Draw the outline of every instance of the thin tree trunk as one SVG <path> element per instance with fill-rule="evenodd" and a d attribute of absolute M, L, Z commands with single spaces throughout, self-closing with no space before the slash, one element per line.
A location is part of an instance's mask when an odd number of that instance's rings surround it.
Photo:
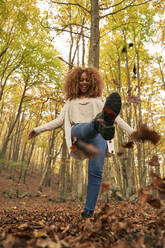
<path fill-rule="evenodd" d="M 162 82 L 164 86 L 164 90 L 165 88 L 165 79 L 162 67 L 161 66 L 160 62 L 158 63 L 159 65 L 159 67 L 161 75 Z"/>
<path fill-rule="evenodd" d="M 67 153 L 67 148 L 65 138 L 63 134 L 63 140 L 62 151 L 62 155 L 60 168 L 59 175 L 59 183 L 58 196 L 59 200 L 63 200 L 61 201 L 65 200 L 66 196 L 65 187 L 66 189 L 65 184 L 66 180 L 65 182 L 66 167 L 66 163 Z"/>
<path fill-rule="evenodd" d="M 23 173 L 24 168 L 24 164 L 22 164 L 20 170 L 18 177 L 18 182 L 17 183 L 19 184 L 21 180 Z M 26 151 L 27 143 L 25 143 L 23 149 L 23 151 L 21 161 L 24 162 L 25 158 Z"/>
<path fill-rule="evenodd" d="M 91 0 L 91 29 L 90 38 L 89 51 L 89 55 L 88 64 L 89 66 L 93 66 L 97 68 L 99 68 L 99 57 L 100 39 L 99 22 L 100 21 L 99 14 L 99 1 L 97 0 Z"/>
<path fill-rule="evenodd" d="M 9 140 L 13 131 L 18 120 L 20 116 L 22 107 L 23 101 L 27 87 L 28 81 L 28 76 L 27 79 L 26 78 L 23 92 L 20 102 L 18 110 L 16 117 L 14 121 L 10 127 L 8 131 L 7 135 L 3 143 L 2 150 L 1 148 L 0 154 L 0 158 L 4 158 L 5 156 L 6 151 Z"/>
<path fill-rule="evenodd" d="M 26 178 L 27 174 L 30 164 L 30 162 L 34 148 L 35 142 L 35 140 L 33 140 L 33 141 L 30 148 L 30 152 L 28 156 L 28 158 L 26 162 L 26 167 L 24 171 L 24 184 L 26 184 Z"/>
<path fill-rule="evenodd" d="M 126 183 L 128 183 L 126 191 L 126 196 L 127 198 L 135 192 L 135 188 L 134 173 L 133 162 L 133 158 L 132 160 L 133 154 L 132 152 L 129 148 L 127 155 L 128 153 L 127 160 L 128 161 L 123 161 L 123 171 L 125 174 L 125 168 L 126 170 L 126 174 L 127 178 Z M 127 86 L 128 98 L 131 94 L 131 84 L 130 77 L 129 64 L 127 50 L 127 44 L 126 35 L 124 31 L 123 35 L 124 35 L 125 51 L 125 60 L 126 66 L 127 82 Z M 130 126 L 131 124 L 132 112 L 132 108 L 130 104 L 130 108 L 127 117 L 127 122 Z M 125 167 L 126 164 L 126 169 Z"/>
<path fill-rule="evenodd" d="M 39 185 L 38 190 L 42 192 L 43 186 L 45 183 L 45 186 L 50 186 L 51 174 L 51 163 L 53 156 L 54 141 L 55 135 L 55 129 L 54 129 L 51 137 L 50 138 L 50 144 L 48 154 L 46 166 L 45 170 L 43 174 Z"/>
<path fill-rule="evenodd" d="M 74 165 L 73 169 L 74 168 L 72 173 L 73 173 L 72 177 L 73 182 L 72 189 L 72 196 L 74 200 L 80 200 L 81 202 L 83 195 L 83 161 L 81 160 L 74 160 Z"/>

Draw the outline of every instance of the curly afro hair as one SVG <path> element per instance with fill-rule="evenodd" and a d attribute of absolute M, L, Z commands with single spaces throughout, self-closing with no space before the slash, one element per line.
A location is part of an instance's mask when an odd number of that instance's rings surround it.
<path fill-rule="evenodd" d="M 81 67 L 75 67 L 69 71 L 65 78 L 64 90 L 66 94 L 66 99 L 72 100 L 80 97 L 80 91 L 79 86 L 81 74 L 85 72 L 87 75 L 88 79 L 91 83 L 91 85 L 87 93 L 86 97 L 90 98 L 97 97 L 101 96 L 104 86 L 104 82 L 102 77 L 100 73 L 96 68 L 92 67 L 83 68 Z"/>

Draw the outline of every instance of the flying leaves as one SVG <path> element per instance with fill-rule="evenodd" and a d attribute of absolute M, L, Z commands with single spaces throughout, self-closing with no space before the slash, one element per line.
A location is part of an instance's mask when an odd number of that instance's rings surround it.
<path fill-rule="evenodd" d="M 118 87 L 120 87 L 120 84 L 118 80 L 116 79 L 112 79 L 113 84 L 117 86 Z"/>
<path fill-rule="evenodd" d="M 161 200 L 164 200 L 165 198 L 165 178 L 162 179 L 162 178 L 152 171 L 150 171 L 149 175 L 150 175 L 152 179 L 152 183 L 150 185 L 140 189 L 138 194 L 139 196 L 139 202 L 143 205 L 144 203 L 148 203 L 149 204 L 153 207 L 159 209 L 161 208 Z M 156 189 L 157 193 L 157 198 L 155 198 L 155 194 L 153 193 Z"/>
<path fill-rule="evenodd" d="M 149 185 L 148 187 L 139 189 L 138 195 L 139 197 L 139 201 L 142 205 L 147 202 L 151 200 L 152 198 L 151 188 Z"/>
<path fill-rule="evenodd" d="M 139 198 L 139 202 L 143 205 L 146 203 L 150 204 L 153 207 L 159 209 L 161 208 L 161 204 L 160 199 L 154 198 L 153 194 L 152 193 L 152 185 L 148 186 L 147 187 L 142 189 L 142 187 L 139 191 L 138 194 Z"/>
<path fill-rule="evenodd" d="M 150 175 L 152 178 L 152 183 L 154 188 L 159 190 L 165 192 L 165 178 L 162 179 L 162 178 L 157 175 L 157 174 L 152 171 L 150 171 Z"/>
<path fill-rule="evenodd" d="M 161 137 L 155 130 L 149 128 L 146 124 L 143 124 L 139 126 L 136 131 L 134 131 L 131 135 L 132 140 L 138 141 L 141 142 L 149 141 L 155 145 L 158 143 Z"/>
<path fill-rule="evenodd" d="M 152 157 L 148 162 L 149 165 L 152 166 L 160 166 L 160 164 L 158 160 L 158 156 L 157 155 L 153 155 Z"/>
<path fill-rule="evenodd" d="M 144 188 L 141 188 L 138 193 L 139 198 L 139 202 L 143 205 L 146 203 L 150 204 L 153 208 L 157 208 L 157 209 L 161 208 L 161 200 L 165 200 L 165 178 L 162 179 L 162 178 L 152 171 L 151 170 L 149 174 L 152 179 L 152 183 L 148 186 Z M 156 145 L 159 141 L 161 137 L 155 130 L 149 128 L 146 124 L 143 124 L 138 127 L 136 131 L 134 131 L 131 135 L 131 140 L 134 140 L 123 143 L 122 146 L 124 148 L 133 148 L 134 143 L 133 141 L 137 142 L 142 142 L 149 141 L 153 144 Z M 159 160 L 157 155 L 153 155 L 151 159 L 148 162 L 149 166 L 154 167 L 159 167 L 160 165 Z M 154 193 L 155 189 L 157 192 L 157 197 L 156 199 Z M 122 156 L 122 154 L 119 155 Z"/>
<path fill-rule="evenodd" d="M 125 148 L 133 148 L 134 144 L 133 141 L 129 141 L 129 142 L 122 143 L 122 147 Z"/>
<path fill-rule="evenodd" d="M 141 101 L 139 97 L 134 95 L 129 95 L 128 94 L 127 99 L 129 103 L 139 104 Z"/>

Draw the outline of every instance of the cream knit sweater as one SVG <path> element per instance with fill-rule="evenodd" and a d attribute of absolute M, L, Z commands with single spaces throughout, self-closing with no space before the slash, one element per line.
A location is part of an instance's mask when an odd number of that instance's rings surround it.
<path fill-rule="evenodd" d="M 98 98 L 79 98 L 67 101 L 61 111 L 61 112 L 58 117 L 54 120 L 41 126 L 34 128 L 35 133 L 39 133 L 57 128 L 63 125 L 64 124 L 65 135 L 66 143 L 70 154 L 70 148 L 72 144 L 71 137 L 71 128 L 72 124 L 87 122 L 89 122 L 93 120 L 96 116 L 96 115 L 102 111 L 104 104 L 104 102 L 101 97 L 96 97 Z M 129 126 L 123 119 L 118 116 L 115 120 L 115 122 L 121 128 L 125 130 L 129 135 L 135 130 Z M 114 152 L 114 140 L 112 139 L 111 141 L 107 141 L 108 147 L 108 153 L 113 154 Z"/>

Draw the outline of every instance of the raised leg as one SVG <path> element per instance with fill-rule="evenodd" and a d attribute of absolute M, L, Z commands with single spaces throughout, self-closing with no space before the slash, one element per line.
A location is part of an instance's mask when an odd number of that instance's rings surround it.
<path fill-rule="evenodd" d="M 80 123 L 73 126 L 71 130 L 71 136 L 73 141 L 73 137 L 76 136 L 78 140 L 79 139 L 85 141 L 89 143 L 89 139 L 91 139 L 95 137 L 98 133 L 95 128 L 94 126 L 94 122 L 92 121 L 93 122 L 85 123 Z"/>

